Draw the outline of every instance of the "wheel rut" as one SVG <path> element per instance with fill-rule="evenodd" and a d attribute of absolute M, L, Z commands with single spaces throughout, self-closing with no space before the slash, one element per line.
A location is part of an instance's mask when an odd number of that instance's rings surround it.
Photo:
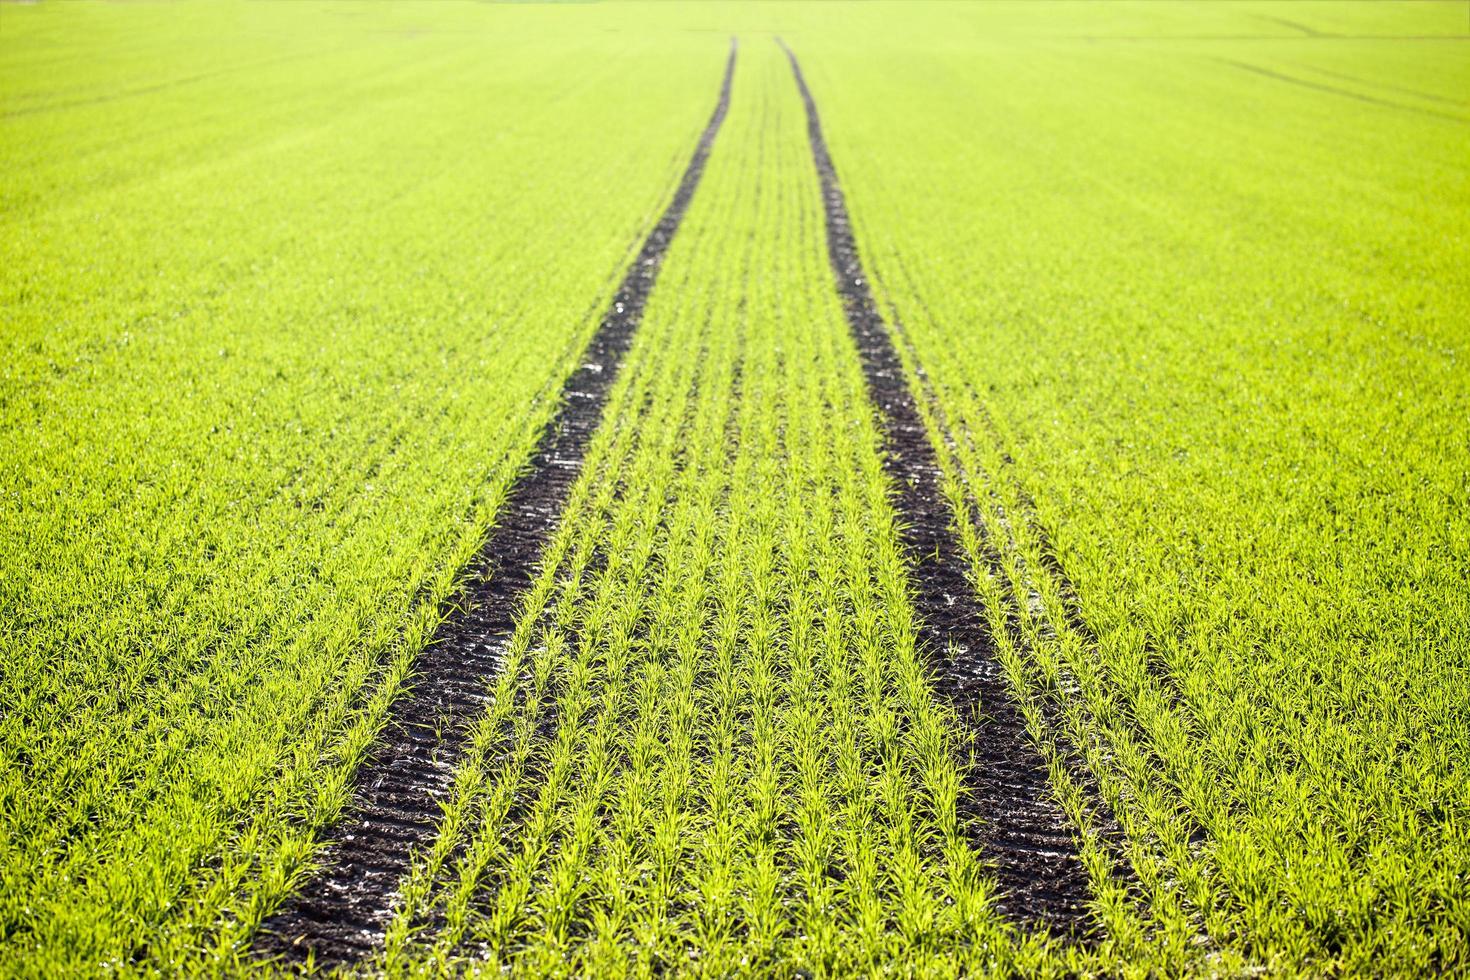
<path fill-rule="evenodd" d="M 901 539 L 909 558 L 917 633 L 936 671 L 935 692 L 953 704 L 973 736 L 973 763 L 967 776 L 966 810 L 974 830 L 974 839 L 999 886 L 997 906 L 1014 921 L 1071 932 L 1084 932 L 1089 919 L 1089 882 L 1070 823 L 1051 790 L 1047 763 L 1030 737 L 988 631 L 941 485 L 942 471 L 894 343 L 874 299 L 860 258 L 842 190 L 823 135 L 818 109 L 793 51 L 780 40 L 807 112 L 809 143 L 821 184 L 829 258 L 872 401 L 877 409 L 885 452 L 884 466 L 895 486 Z"/>
<path fill-rule="evenodd" d="M 716 105 L 668 206 L 643 243 L 602 318 L 578 368 L 563 385 L 558 411 L 542 434 L 524 474 L 513 487 L 473 567 L 478 571 L 420 658 L 413 677 L 393 705 L 387 727 L 358 770 L 356 795 L 327 836 L 322 870 L 267 920 L 256 935 L 255 953 L 288 961 L 336 965 L 367 958 L 381 946 L 414 850 L 432 842 L 472 723 L 486 708 L 487 679 L 500 672 L 520 608 L 576 479 L 621 363 L 631 345 L 666 252 L 692 200 L 729 106 L 738 45 L 732 40 Z"/>

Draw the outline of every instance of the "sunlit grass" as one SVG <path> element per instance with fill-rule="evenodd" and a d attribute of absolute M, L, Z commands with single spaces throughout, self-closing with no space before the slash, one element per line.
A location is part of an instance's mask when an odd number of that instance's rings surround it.
<path fill-rule="evenodd" d="M 312 867 L 317 833 L 350 794 L 352 773 L 521 467 L 627 261 L 666 200 L 711 109 L 730 33 L 744 38 L 731 111 L 544 560 L 431 846 L 414 857 L 384 949 L 365 971 L 534 975 L 1409 974 L 1470 969 L 1470 732 L 1466 328 L 1470 321 L 1470 76 L 1456 4 L 1155 3 L 1005 5 L 48 5 L 0 10 L 0 705 L 0 973 L 36 976 L 250 971 L 253 930 Z M 876 287 L 945 467 L 945 487 L 999 656 L 1073 823 L 1094 890 L 1094 934 L 1075 944 L 1020 930 L 994 912 L 991 881 L 963 823 L 964 733 L 929 690 L 875 420 L 826 261 L 822 210 L 795 85 L 771 33 L 800 54 Z"/>
<path fill-rule="evenodd" d="M 1410 972 L 1467 965 L 1470 785 L 1461 761 L 1470 745 L 1465 547 L 1466 441 L 1466 257 L 1467 71 L 1455 42 L 1300 38 L 1265 14 L 1291 18 L 1323 33 L 1424 37 L 1448 33 L 1447 9 L 1328 6 L 1234 9 L 1229 23 L 1185 32 L 1164 5 L 1155 32 L 1094 19 L 1088 43 L 1032 41 L 1002 52 L 983 28 L 1020 33 L 1021 20 L 913 17 L 879 69 L 833 40 L 814 38 L 805 58 L 871 266 L 925 371 L 952 438 L 956 505 L 977 510 L 970 548 L 1017 678 L 1062 726 L 1042 735 L 1083 756 L 1128 830 L 1129 848 L 1173 956 L 1196 944 L 1214 969 L 1240 958 L 1276 969 Z M 1265 34 L 1260 40 L 1106 41 L 1107 34 Z M 917 73 L 899 72 L 942 24 L 952 44 Z M 1086 629 L 1069 622 L 1066 593 L 1075 584 Z M 1029 21 L 1038 34 L 1063 34 L 1057 24 Z M 1292 82 L 1331 79 L 1341 92 Z"/>
<path fill-rule="evenodd" d="M 396 10 L 348 30 L 310 8 L 277 8 L 275 21 L 251 8 L 5 8 L 0 72 L 6 105 L 28 110 L 0 122 L 4 160 L 0 465 L 0 754 L 0 972 L 75 973 L 218 955 L 229 961 L 343 798 L 350 766 L 383 718 L 383 698 L 432 630 L 437 605 L 483 535 L 634 244 L 662 206 L 718 85 L 722 40 L 663 46 L 656 68 L 634 46 L 597 46 L 597 71 L 570 71 L 587 53 L 506 20 L 497 29 L 521 38 L 494 61 L 479 57 L 474 33 L 399 37 Z M 207 77 L 130 95 L 145 61 L 153 78 Z M 676 70 L 690 85 L 628 99 Z M 615 133 L 577 123 L 616 114 L 624 123 Z"/>

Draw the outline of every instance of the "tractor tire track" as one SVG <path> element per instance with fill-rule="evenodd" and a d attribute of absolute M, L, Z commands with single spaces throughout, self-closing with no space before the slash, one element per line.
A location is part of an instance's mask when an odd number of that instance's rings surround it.
<path fill-rule="evenodd" d="M 985 622 L 941 486 L 941 468 L 900 359 L 865 276 L 842 191 L 825 142 L 818 111 L 794 53 L 781 41 L 807 112 L 809 139 L 824 202 L 829 257 L 872 401 L 878 410 L 885 452 L 884 467 L 895 484 L 901 538 L 910 560 L 917 633 L 936 672 L 936 691 L 954 705 L 973 737 L 974 754 L 962 807 L 970 819 L 974 840 L 999 885 L 998 908 L 1014 920 L 1067 932 L 1084 931 L 1089 917 L 1089 882 L 1070 823 L 1052 791 L 1045 759 L 1030 739 Z"/>
<path fill-rule="evenodd" d="M 564 383 L 559 410 L 542 434 L 524 475 L 514 486 L 473 567 L 480 570 L 465 591 L 468 601 L 452 610 L 417 663 L 415 675 L 394 703 L 389 724 L 357 773 L 357 794 L 335 826 L 324 852 L 324 869 L 262 925 L 254 944 L 258 954 L 300 963 L 312 956 L 318 964 L 341 964 L 364 958 L 380 947 L 414 850 L 432 841 L 472 722 L 486 708 L 487 679 L 500 671 L 522 602 L 582 464 L 624 356 L 629 349 L 666 252 L 688 208 L 729 107 L 737 49 L 733 38 L 717 103 L 668 206 L 636 255 L 583 355 L 582 364 Z"/>
<path fill-rule="evenodd" d="M 1339 86 L 1300 78 L 1271 69 L 1227 58 L 1218 58 L 1221 63 L 1259 76 L 1312 90 L 1326 93 L 1372 105 L 1462 122 L 1467 121 L 1461 115 L 1427 107 L 1413 105 L 1358 92 Z"/>

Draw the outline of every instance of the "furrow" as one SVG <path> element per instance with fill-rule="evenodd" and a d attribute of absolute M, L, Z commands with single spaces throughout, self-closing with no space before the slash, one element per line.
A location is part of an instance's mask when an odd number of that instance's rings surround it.
<path fill-rule="evenodd" d="M 262 926 L 256 940 L 257 953 L 297 962 L 312 955 L 319 964 L 355 960 L 381 944 L 397 900 L 399 882 L 410 866 L 411 852 L 432 840 L 472 723 L 487 702 L 486 680 L 501 671 L 520 607 L 581 466 L 612 385 L 639 324 L 665 254 L 689 206 L 728 108 L 737 49 L 733 39 L 717 103 L 667 208 L 635 257 L 576 370 L 563 386 L 560 405 L 481 552 L 476 580 L 468 587 L 469 602 L 446 618 L 420 662 L 417 674 L 394 704 L 387 729 L 358 772 L 358 792 L 323 853 L 325 869 Z"/>
<path fill-rule="evenodd" d="M 1050 785 L 1047 763 L 1032 741 L 984 625 L 985 617 L 966 572 L 967 565 L 941 488 L 942 470 L 892 340 L 875 302 L 863 268 L 842 191 L 823 135 L 818 111 L 795 54 L 781 41 L 807 112 L 809 140 L 822 191 L 829 257 L 872 402 L 878 411 L 885 452 L 884 467 L 895 488 L 901 538 L 909 559 L 917 633 L 935 668 L 937 693 L 953 704 L 972 737 L 972 761 L 961 806 L 969 807 L 974 836 L 999 886 L 998 907 L 1015 920 L 1070 931 L 1083 929 L 1088 916 L 1089 882 L 1071 826 Z"/>

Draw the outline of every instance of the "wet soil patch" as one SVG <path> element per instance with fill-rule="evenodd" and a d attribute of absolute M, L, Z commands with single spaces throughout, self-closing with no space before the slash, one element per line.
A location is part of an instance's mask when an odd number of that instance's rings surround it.
<path fill-rule="evenodd" d="M 934 669 L 936 693 L 953 704 L 972 735 L 973 753 L 961 806 L 979 850 L 999 885 L 998 905 L 1005 914 L 1026 924 L 1080 933 L 1088 926 L 1089 882 L 1069 820 L 1052 793 L 1046 761 L 1031 740 L 988 631 L 941 486 L 941 468 L 893 342 L 866 279 L 842 191 L 824 139 L 818 111 L 794 53 L 782 43 L 806 108 L 810 146 L 821 183 L 829 257 L 871 398 L 878 411 L 885 451 L 884 466 L 894 485 L 902 541 L 909 558 L 918 637 Z"/>
<path fill-rule="evenodd" d="M 616 292 L 577 369 L 563 386 L 559 410 L 540 438 L 525 473 L 512 490 L 473 567 L 478 571 L 416 664 L 414 676 L 392 706 L 388 726 L 357 772 L 357 793 L 336 825 L 328 832 L 322 870 L 261 927 L 255 945 L 257 953 L 299 963 L 313 955 L 318 964 L 338 964 L 364 958 L 380 948 L 413 850 L 431 843 L 472 723 L 485 711 L 490 678 L 500 672 L 522 602 L 581 467 L 622 360 L 629 349 L 664 256 L 690 204 L 729 105 L 737 49 L 732 41 L 717 104 L 667 209 L 647 237 Z"/>

